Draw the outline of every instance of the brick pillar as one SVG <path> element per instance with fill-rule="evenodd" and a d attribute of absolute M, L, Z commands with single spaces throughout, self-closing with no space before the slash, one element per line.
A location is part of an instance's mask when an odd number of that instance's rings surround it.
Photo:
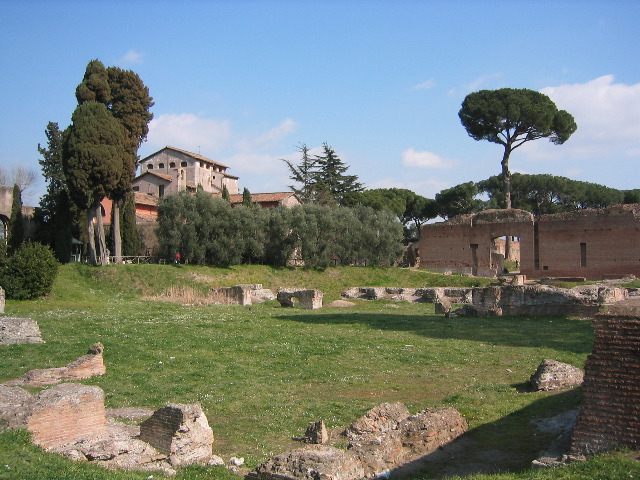
<path fill-rule="evenodd" d="M 640 304 L 634 305 L 629 302 L 621 302 L 610 307 L 606 313 L 596 316 L 593 322 L 595 333 L 595 338 L 592 353 L 586 362 L 583 389 L 583 401 L 571 442 L 570 455 L 590 455 L 621 447 L 636 449 L 640 446 Z"/>

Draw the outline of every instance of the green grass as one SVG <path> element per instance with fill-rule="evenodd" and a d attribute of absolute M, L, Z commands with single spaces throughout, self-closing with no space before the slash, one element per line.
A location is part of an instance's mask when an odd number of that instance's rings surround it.
<path fill-rule="evenodd" d="M 524 385 L 544 357 L 582 366 L 591 349 L 593 333 L 589 322 L 563 318 L 446 318 L 434 315 L 433 305 L 404 303 L 393 309 L 385 302 L 356 301 L 354 309 L 286 310 L 274 301 L 248 307 L 230 306 L 195 306 L 142 300 L 176 286 L 204 288 L 261 282 L 265 287 L 295 286 L 324 290 L 326 302 L 340 297 L 340 292 L 350 286 L 415 286 L 481 283 L 477 278 L 438 275 L 416 270 L 373 268 L 331 268 L 323 271 L 246 266 L 223 269 L 185 266 L 133 265 L 94 268 L 81 265 L 63 266 L 50 298 L 25 302 L 7 301 L 6 314 L 36 319 L 46 344 L 1 346 L 0 382 L 15 378 L 30 369 L 62 366 L 85 353 L 89 345 L 100 340 L 105 346 L 106 375 L 85 381 L 105 390 L 107 407 L 135 406 L 157 408 L 170 402 L 201 403 L 215 434 L 214 452 L 224 458 L 243 455 L 251 468 L 271 456 L 301 445 L 292 438 L 303 436 L 307 423 L 321 418 L 336 433 L 377 404 L 387 401 L 403 401 L 413 413 L 426 407 L 450 405 L 460 410 L 469 422 L 474 451 L 508 450 L 511 454 L 498 468 L 511 478 L 583 478 L 559 476 L 533 477 L 527 466 L 553 438 L 537 431 L 530 419 L 554 416 L 578 405 L 580 390 L 556 394 L 523 392 Z M 0 478 L 147 479 L 148 474 L 106 472 L 88 465 L 75 464 L 29 445 L 23 432 L 0 433 Z M 225 470 L 193 467 L 180 470 L 177 479 L 225 478 Z M 430 478 L 438 472 L 423 472 L 417 478 Z M 622 462 L 627 461 L 603 459 L 592 462 Z"/>

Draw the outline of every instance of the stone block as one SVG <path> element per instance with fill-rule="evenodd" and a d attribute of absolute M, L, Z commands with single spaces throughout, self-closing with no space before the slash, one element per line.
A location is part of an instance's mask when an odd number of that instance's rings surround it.
<path fill-rule="evenodd" d="M 534 391 L 547 391 L 572 387 L 581 385 L 583 381 L 584 373 L 581 369 L 571 365 L 553 360 L 545 359 L 538 367 L 536 372 L 530 378 L 530 383 Z"/>
<path fill-rule="evenodd" d="M 148 419 L 140 424 L 140 439 L 148 443 L 162 453 L 168 456 L 170 464 L 178 466 L 194 463 L 206 464 L 211 459 L 214 437 L 206 417 L 199 404 L 170 404 L 158 410 Z"/>
<path fill-rule="evenodd" d="M 325 445 L 312 445 L 305 448 L 293 450 L 285 454 L 274 457 L 256 468 L 248 477 L 261 480 L 353 480 L 362 478 L 364 474 L 361 462 L 353 452 L 346 451 Z"/>
<path fill-rule="evenodd" d="M 305 433 L 305 439 L 307 443 L 316 444 L 323 444 L 327 443 L 329 439 L 328 435 L 324 421 L 321 420 L 316 422 L 310 422 Z"/>
<path fill-rule="evenodd" d="M 41 336 L 38 325 L 34 320 L 26 318 L 0 317 L 0 345 L 18 344 L 27 343 L 44 343 Z"/>

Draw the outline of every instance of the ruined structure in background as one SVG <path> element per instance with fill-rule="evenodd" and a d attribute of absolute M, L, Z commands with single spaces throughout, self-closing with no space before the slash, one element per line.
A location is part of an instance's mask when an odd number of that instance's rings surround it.
<path fill-rule="evenodd" d="M 294 307 L 294 299 L 298 299 L 298 307 L 305 309 L 317 309 L 322 307 L 323 303 L 323 292 L 313 289 L 282 288 L 278 290 L 277 297 L 278 302 L 284 307 Z"/>
<path fill-rule="evenodd" d="M 534 218 L 531 213 L 519 209 L 483 211 L 477 214 L 457 216 L 445 222 L 423 225 L 420 237 L 420 267 L 440 271 L 448 271 L 486 277 L 495 277 L 503 273 L 505 256 L 517 261 L 520 273 L 530 278 L 571 276 L 598 279 L 628 275 L 640 276 L 640 204 L 627 204 L 600 209 L 582 210 L 557 214 L 544 215 Z M 505 240 L 509 237 L 513 238 L 510 253 L 505 252 Z"/>

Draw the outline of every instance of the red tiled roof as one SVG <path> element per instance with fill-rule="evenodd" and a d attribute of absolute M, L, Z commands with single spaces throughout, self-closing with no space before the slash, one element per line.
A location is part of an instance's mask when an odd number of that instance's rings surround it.
<path fill-rule="evenodd" d="M 134 177 L 134 181 L 148 174 L 153 175 L 162 179 L 166 180 L 170 182 L 174 179 L 169 175 L 159 173 L 152 170 L 148 170 L 146 171 L 135 178 Z"/>
<path fill-rule="evenodd" d="M 158 203 L 158 197 L 154 196 L 150 194 L 139 192 L 134 192 L 134 202 L 137 204 L 153 206 L 157 207 Z"/>
<path fill-rule="evenodd" d="M 295 195 L 293 192 L 275 192 L 273 193 L 265 193 L 251 194 L 251 198 L 252 202 L 258 203 L 265 202 L 272 202 L 281 201 Z M 238 203 L 242 203 L 243 199 L 243 194 L 230 194 L 229 197 L 231 203 L 234 204 Z M 220 193 L 213 193 L 212 196 L 218 198 L 219 198 L 223 195 Z"/>
<path fill-rule="evenodd" d="M 145 161 L 152 156 L 155 155 L 163 150 L 168 149 L 178 152 L 198 160 L 208 163 L 217 165 L 225 168 L 229 168 L 227 166 L 208 158 L 198 154 L 170 146 L 165 146 L 165 147 L 154 153 L 140 160 L 139 163 L 141 163 Z"/>

